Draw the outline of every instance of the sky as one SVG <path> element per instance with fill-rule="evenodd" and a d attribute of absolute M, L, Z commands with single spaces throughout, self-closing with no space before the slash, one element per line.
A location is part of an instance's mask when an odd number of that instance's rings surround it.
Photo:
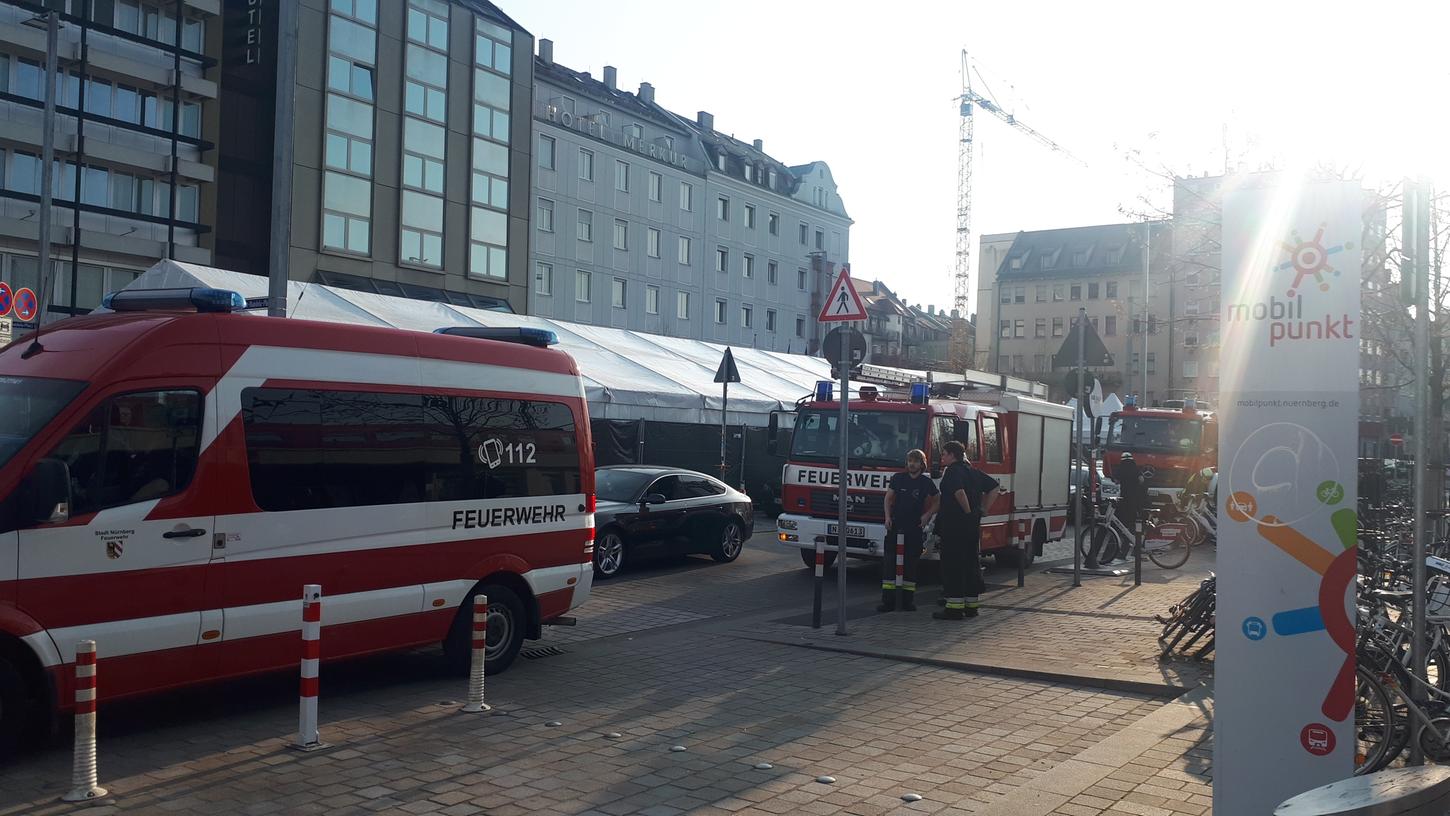
<path fill-rule="evenodd" d="M 1412 174 L 1450 180 L 1449 59 L 1440 58 L 1450 3 L 1202 0 L 1195 2 L 1031 2 L 1021 0 L 867 3 L 844 0 L 737 0 L 721 3 L 626 0 L 495 0 L 536 37 L 554 40 L 557 62 L 599 76 L 604 65 L 617 66 L 621 88 L 652 82 L 661 105 L 684 115 L 710 110 L 718 129 L 746 141 L 763 138 L 766 151 L 790 166 L 823 159 L 830 165 L 851 218 L 850 255 L 853 278 L 880 279 L 910 302 L 950 307 L 954 289 L 961 50 L 967 49 L 978 72 L 972 86 L 1082 161 L 1052 151 L 983 111 L 977 112 L 972 197 L 972 296 L 977 288 L 976 249 L 983 234 L 1121 222 L 1166 214 L 1171 202 L 1171 176 L 1331 163 L 1378 185 Z"/>

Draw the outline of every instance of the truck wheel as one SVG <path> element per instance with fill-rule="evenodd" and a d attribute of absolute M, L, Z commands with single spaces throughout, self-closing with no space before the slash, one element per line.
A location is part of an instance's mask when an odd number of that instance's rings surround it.
<path fill-rule="evenodd" d="M 15 667 L 7 660 L 0 658 L 0 758 L 12 756 L 18 747 L 23 732 L 30 719 L 32 707 L 23 678 Z"/>
<path fill-rule="evenodd" d="M 799 552 L 803 563 L 807 569 L 813 570 L 815 565 L 815 555 L 814 550 L 801 549 Z M 826 569 L 831 568 L 835 562 L 838 554 L 837 550 L 827 549 L 824 553 L 824 565 Z"/>
<path fill-rule="evenodd" d="M 490 675 L 504 672 L 516 658 L 522 646 L 527 619 L 523 603 L 511 589 L 499 584 L 491 584 L 467 595 L 456 616 L 444 646 L 450 668 L 458 673 L 467 673 L 471 665 L 471 649 L 473 610 L 473 600 L 476 594 L 487 595 L 489 607 L 488 626 L 485 654 L 485 672 Z"/>

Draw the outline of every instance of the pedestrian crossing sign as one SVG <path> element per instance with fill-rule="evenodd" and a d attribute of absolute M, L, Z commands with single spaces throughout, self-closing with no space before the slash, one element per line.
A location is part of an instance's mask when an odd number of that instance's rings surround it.
<path fill-rule="evenodd" d="M 868 319 L 863 302 L 851 282 L 849 274 L 849 265 L 842 265 L 841 270 L 818 318 L 818 322 L 833 322 L 862 321 Z"/>

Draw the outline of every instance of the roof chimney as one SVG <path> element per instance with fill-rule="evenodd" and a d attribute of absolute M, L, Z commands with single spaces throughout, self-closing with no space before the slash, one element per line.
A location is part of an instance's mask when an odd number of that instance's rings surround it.
<path fill-rule="evenodd" d="M 554 44 L 552 40 L 548 39 L 540 39 L 538 42 L 538 56 L 545 65 L 551 66 L 554 64 L 553 49 Z"/>
<path fill-rule="evenodd" d="M 603 81 L 606 87 L 612 91 L 617 90 L 617 69 L 613 66 L 605 65 L 603 71 Z"/>
<path fill-rule="evenodd" d="M 753 142 L 753 146 L 756 151 L 763 152 L 763 140 L 759 139 L 755 139 Z"/>
<path fill-rule="evenodd" d="M 706 111 L 697 111 L 697 124 L 703 129 L 713 131 L 714 129 L 713 115 Z"/>
<path fill-rule="evenodd" d="M 638 97 L 642 102 L 650 104 L 654 103 L 654 95 L 655 87 L 650 83 L 646 82 L 642 82 L 639 88 Z"/>
<path fill-rule="evenodd" d="M 959 313 L 957 309 L 952 309 L 950 315 L 951 319 L 955 320 L 959 318 Z"/>

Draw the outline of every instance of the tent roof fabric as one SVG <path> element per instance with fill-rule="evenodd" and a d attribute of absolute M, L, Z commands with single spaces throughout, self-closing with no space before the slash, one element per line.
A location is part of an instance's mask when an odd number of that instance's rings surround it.
<path fill-rule="evenodd" d="M 722 390 L 712 379 L 726 347 L 719 344 L 428 301 L 408 299 L 297 281 L 288 282 L 289 318 L 382 326 L 426 332 L 449 326 L 532 327 L 555 331 L 561 348 L 574 358 L 583 377 L 592 417 L 611 419 L 635 419 L 714 424 L 721 422 Z M 831 378 L 830 365 L 822 358 L 737 347 L 733 350 L 742 381 L 729 388 L 728 423 L 765 426 L 773 410 L 789 410 L 821 380 Z M 126 288 L 210 287 L 235 291 L 248 298 L 265 298 L 269 281 L 264 277 L 163 259 Z M 890 369 L 924 382 L 927 372 Z M 935 380 L 949 377 L 936 373 Z"/>

